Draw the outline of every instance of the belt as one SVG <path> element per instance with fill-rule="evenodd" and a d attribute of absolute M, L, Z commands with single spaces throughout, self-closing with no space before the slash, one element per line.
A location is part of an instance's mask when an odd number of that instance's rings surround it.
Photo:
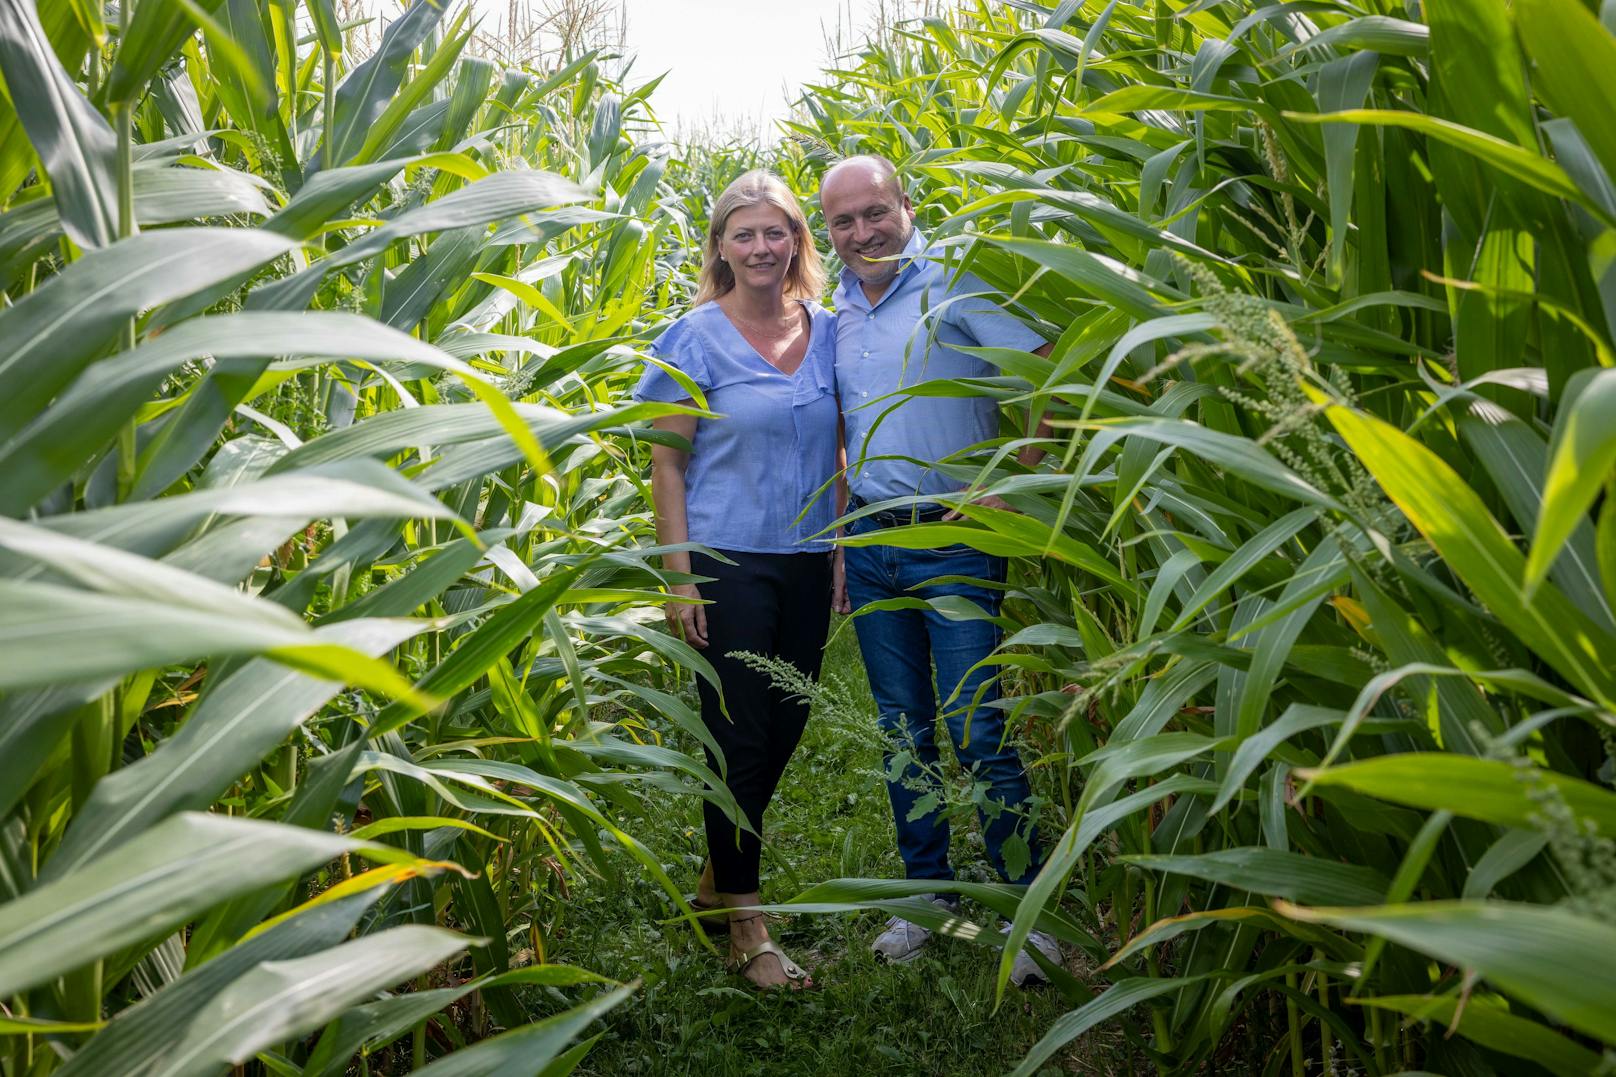
<path fill-rule="evenodd" d="M 947 507 L 936 505 L 925 506 L 918 504 L 907 510 L 879 510 L 867 513 L 861 518 L 873 521 L 880 527 L 884 528 L 939 521 L 950 511 Z M 865 508 L 867 503 L 858 498 L 854 497 L 849 500 L 849 508 L 856 510 Z"/>

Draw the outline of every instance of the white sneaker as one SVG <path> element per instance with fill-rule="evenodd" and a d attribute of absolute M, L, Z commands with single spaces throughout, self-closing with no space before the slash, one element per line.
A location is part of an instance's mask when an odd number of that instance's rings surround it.
<path fill-rule="evenodd" d="M 1024 946 L 1015 956 L 1010 977 L 1011 983 L 1019 988 L 1031 983 L 1049 983 L 1049 978 Z M 1035 930 L 1030 932 L 1026 940 L 1054 965 L 1061 966 L 1063 960 L 1057 940 L 1047 933 Z M 1008 935 L 1012 925 L 1005 923 L 999 933 Z"/>
<path fill-rule="evenodd" d="M 918 957 L 921 950 L 932 937 L 932 932 L 928 929 L 895 915 L 890 917 L 885 928 L 872 944 L 871 949 L 878 956 L 891 963 L 905 963 Z M 932 896 L 927 899 L 946 912 L 957 913 L 959 903 L 939 896 Z"/>

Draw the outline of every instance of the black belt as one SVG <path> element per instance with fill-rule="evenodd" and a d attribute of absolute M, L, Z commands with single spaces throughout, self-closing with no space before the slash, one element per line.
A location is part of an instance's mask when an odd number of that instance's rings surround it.
<path fill-rule="evenodd" d="M 901 526 L 942 520 L 951 509 L 937 505 L 924 506 L 917 504 L 909 510 L 879 510 L 864 514 L 861 518 L 873 521 L 881 528 Z M 855 497 L 849 500 L 849 508 L 855 510 L 865 509 L 867 503 Z"/>

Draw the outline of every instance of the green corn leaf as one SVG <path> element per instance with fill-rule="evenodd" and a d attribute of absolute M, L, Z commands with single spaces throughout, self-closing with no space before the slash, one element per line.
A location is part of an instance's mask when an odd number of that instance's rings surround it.
<path fill-rule="evenodd" d="M 1561 1077 L 1576 1077 L 1596 1071 L 1601 1061 L 1597 1054 L 1529 1019 L 1513 1014 L 1495 1002 L 1471 996 L 1461 1002 L 1457 997 L 1408 995 L 1356 999 L 1356 1004 L 1401 1014 L 1415 1020 L 1435 1022 L 1484 1047 L 1511 1057 L 1525 1059 Z"/>
<path fill-rule="evenodd" d="M 220 991 L 202 1007 L 185 1033 L 150 1071 L 153 1077 L 201 1077 L 217 1073 L 223 1064 L 242 1065 L 266 1048 L 299 1037 L 330 1022 L 350 1006 L 382 989 L 424 972 L 476 941 L 436 927 L 406 925 L 354 940 L 316 954 L 261 964 Z"/>
<path fill-rule="evenodd" d="M 243 665 L 215 688 L 194 709 L 183 727 L 150 755 L 103 778 L 75 817 L 62 843 L 45 867 L 42 878 L 53 879 L 126 843 L 171 813 L 204 809 L 285 740 L 291 732 L 341 690 L 342 683 L 311 676 L 261 658 Z M 391 620 L 350 621 L 315 632 L 319 638 L 375 657 L 423 630 L 425 624 Z M 368 840 L 369 835 L 355 833 L 355 840 Z"/>
<path fill-rule="evenodd" d="M 1162 291 L 1178 299 L 1167 287 L 1108 257 L 1091 253 L 1072 246 L 1037 240 L 985 235 L 983 240 L 1023 257 L 1069 281 L 1094 297 L 1109 303 L 1141 321 L 1161 317 L 1171 312 L 1153 296 L 1152 291 Z"/>
<path fill-rule="evenodd" d="M 1379 936 L 1435 959 L 1474 970 L 1504 993 L 1577 1030 L 1608 1042 L 1616 1042 L 1616 973 L 1609 956 L 1616 951 L 1616 928 L 1560 908 L 1511 903 L 1445 901 L 1363 908 L 1302 908 L 1283 901 L 1276 906 L 1282 913 L 1301 920 Z"/>
<path fill-rule="evenodd" d="M 1578 778 L 1536 768 L 1521 769 L 1504 762 L 1448 753 L 1399 753 L 1317 770 L 1298 772 L 1298 777 L 1314 785 L 1345 788 L 1381 799 L 1421 809 L 1450 811 L 1455 814 L 1514 828 L 1540 829 L 1548 825 L 1533 796 L 1553 788 L 1577 818 L 1606 836 L 1616 835 L 1616 794 Z"/>
<path fill-rule="evenodd" d="M 329 142 L 333 160 L 339 163 L 349 162 L 364 143 L 370 131 L 403 83 L 411 56 L 436 26 L 448 5 L 439 0 L 415 0 L 406 13 L 388 26 L 377 51 L 349 73 L 336 88 L 334 127 L 322 134 L 322 148 Z M 315 160 L 322 159 L 323 149 L 315 154 Z"/>
<path fill-rule="evenodd" d="M 0 445 L 0 461 L 15 478 L 0 494 L 0 512 L 18 514 L 65 480 L 88 459 L 101 450 L 167 376 L 187 361 L 210 355 L 220 365 L 191 392 L 177 419 L 145 448 L 144 484 L 152 487 L 189 467 L 208 449 L 245 389 L 229 391 L 243 381 L 248 388 L 273 356 L 315 356 L 381 362 L 423 363 L 460 372 L 469 382 L 486 384 L 486 378 L 431 346 L 365 318 L 335 312 L 300 315 L 244 312 L 188 321 L 137 348 L 93 365 L 47 410 Z M 258 364 L 238 362 L 264 357 Z"/>
<path fill-rule="evenodd" d="M 258 135 L 280 159 L 282 177 L 288 185 L 295 186 L 298 179 L 296 152 L 276 104 L 274 49 L 264 7 L 255 0 L 226 0 L 216 10 L 216 17 L 203 22 L 212 67 L 217 73 L 213 88 L 224 108 L 240 128 Z"/>
<path fill-rule="evenodd" d="M 1549 453 L 1543 438 L 1528 425 L 1489 401 L 1476 400 L 1455 420 L 1466 445 L 1472 448 L 1497 486 L 1520 529 L 1530 532 L 1542 527 Z M 1580 511 L 1571 515 L 1571 528 L 1557 540 L 1549 539 L 1548 546 L 1560 545 L 1561 551 L 1549 569 L 1549 574 L 1571 600 L 1605 629 L 1616 631 L 1616 617 L 1599 589 L 1592 523 L 1582 519 L 1588 507 L 1585 502 Z M 1527 587 L 1533 587 L 1534 561 L 1542 559 L 1535 548 L 1528 554 Z M 1574 420 L 1575 404 L 1561 418 L 1561 430 L 1569 430 Z M 1584 486 L 1598 487 L 1597 481 L 1590 483 L 1579 467 L 1573 469 Z M 1563 400 L 1574 400 L 1568 391 Z"/>
<path fill-rule="evenodd" d="M 1491 897 L 1494 889 L 1504 880 L 1530 863 L 1548 845 L 1547 835 L 1536 831 L 1521 829 L 1511 829 L 1498 839 L 1477 862 L 1466 879 L 1461 897 L 1467 900 L 1481 900 Z"/>
<path fill-rule="evenodd" d="M 1058 1019 L 1011 1073 L 1010 1077 L 1033 1077 L 1044 1063 L 1074 1039 L 1103 1022 L 1119 1015 L 1148 1000 L 1192 986 L 1205 979 L 1204 975 L 1161 979 L 1135 978 L 1121 981 L 1109 987 L 1092 1001 Z"/>
<path fill-rule="evenodd" d="M 426 101 L 431 93 L 448 75 L 471 36 L 471 32 L 460 32 L 472 10 L 468 7 L 461 12 L 445 33 L 446 40 L 434 53 L 418 74 L 404 85 L 401 91 L 393 96 L 365 132 L 363 142 L 351 159 L 353 163 L 362 164 L 375 159 L 382 147 L 389 144 L 410 113 Z"/>
<path fill-rule="evenodd" d="M 1515 27 L 1533 64 L 1533 84 L 1551 106 L 1571 119 L 1602 164 L 1607 177 L 1616 177 L 1616 118 L 1598 103 L 1616 93 L 1616 37 L 1585 6 L 1546 0 L 1527 0 L 1513 9 Z"/>
<path fill-rule="evenodd" d="M 133 172 L 133 205 L 136 222 L 142 226 L 174 223 L 237 214 L 267 217 L 272 213 L 264 195 L 262 182 L 249 174 L 223 167 L 209 168 L 177 167 L 136 167 Z M 0 219 L 0 263 L 34 245 L 46 243 L 62 234 L 62 224 L 54 200 L 37 199 L 7 211 Z M 19 257 L 15 272 L 23 270 Z"/>
<path fill-rule="evenodd" d="M 1163 873 L 1181 874 L 1224 885 L 1236 891 L 1246 890 L 1265 895 L 1316 904 L 1329 902 L 1367 904 L 1382 900 L 1389 884 L 1385 877 L 1368 868 L 1265 847 L 1238 847 L 1195 856 L 1138 854 L 1121 857 L 1123 861 Z"/>
<path fill-rule="evenodd" d="M 1387 16 L 1370 15 L 1357 17 L 1327 28 L 1275 53 L 1272 62 L 1277 63 L 1302 50 L 1313 51 L 1328 48 L 1369 50 L 1390 55 L 1422 57 L 1428 52 L 1430 29 L 1422 24 Z"/>
<path fill-rule="evenodd" d="M 1294 702 L 1276 719 L 1242 740 L 1230 760 L 1216 799 L 1208 810 L 1215 814 L 1227 806 L 1255 770 L 1280 744 L 1299 733 L 1344 722 L 1347 716 L 1344 712 Z"/>
<path fill-rule="evenodd" d="M 333 56 L 342 56 L 344 49 L 344 37 L 335 6 L 334 0 L 307 0 L 310 17 L 314 24 L 320 48 Z"/>
<path fill-rule="evenodd" d="M 1201 911 L 1163 919 L 1147 927 L 1131 938 L 1102 966 L 1102 970 L 1111 969 L 1152 946 L 1159 945 L 1186 933 L 1224 924 L 1252 925 L 1294 936 L 1342 960 L 1355 960 L 1361 955 L 1360 949 L 1333 932 L 1286 919 L 1268 908 L 1253 906 L 1239 906 Z"/>
<path fill-rule="evenodd" d="M 85 249 L 107 247 L 117 234 L 116 138 L 111 128 L 80 91 L 51 46 L 33 0 L 0 0 L 0 68 L 11 98 L 29 103 L 17 113 L 27 138 L 49 178 L 63 225 L 74 242 Z M 13 340 L 8 331 L 0 330 L 0 336 Z"/>
<path fill-rule="evenodd" d="M 119 848 L 0 907 L 0 993 L 10 995 L 45 982 L 106 955 L 169 930 L 219 901 L 262 885 L 302 873 L 358 846 L 352 840 L 295 827 L 188 812 L 176 815 Z"/>
<path fill-rule="evenodd" d="M 337 945 L 348 935 L 364 912 L 384 893 L 381 889 L 372 889 L 352 896 L 315 906 L 281 922 L 174 980 L 156 993 L 119 1012 L 102 1031 L 77 1050 L 58 1071 L 64 1077 L 112 1077 L 130 1073 L 142 1073 L 174 1044 L 177 1030 L 183 1029 L 209 1000 L 230 983 L 261 964 L 305 956 Z"/>
<path fill-rule="evenodd" d="M 73 379 L 136 313 L 261 265 L 290 249 L 293 243 L 283 237 L 241 228 L 185 228 L 143 234 L 86 255 L 13 306 L 0 311 L 0 337 L 7 341 L 6 353 L 0 356 L 0 379 L 8 388 L 0 398 L 0 439 L 7 440 L 39 413 L 50 399 Z"/>
<path fill-rule="evenodd" d="M 1186 451 L 1228 470 L 1231 474 L 1254 485 L 1321 507 L 1340 508 L 1334 498 L 1316 488 L 1249 439 L 1234 436 L 1190 422 L 1165 419 L 1128 418 L 1115 420 L 1101 420 L 1071 424 L 1082 429 L 1093 430 L 1112 438 L 1139 437 Z M 1052 426 L 1067 425 L 1064 420 L 1052 420 Z"/>
<path fill-rule="evenodd" d="M 507 1032 L 438 1060 L 415 1072 L 422 1077 L 483 1077 L 494 1074 L 539 1072 L 553 1061 L 593 1022 L 628 999 L 637 986 L 636 982 L 603 993 L 596 998 L 562 1013 L 519 1029 Z"/>
<path fill-rule="evenodd" d="M 126 35 L 120 41 L 104 90 L 108 103 L 123 105 L 136 101 L 162 66 L 169 61 L 182 42 L 197 30 L 195 15 L 211 16 L 226 0 L 149 0 L 134 7 Z M 268 86 L 261 86 L 258 91 L 266 96 L 269 91 Z"/>
<path fill-rule="evenodd" d="M 12 690 L 128 673 L 213 656 L 265 654 L 290 667 L 414 701 L 413 706 L 430 707 L 388 663 L 323 641 L 306 630 L 280 624 L 255 609 L 250 620 L 238 616 L 243 607 L 233 602 L 226 608 L 176 606 L 157 598 L 95 593 L 36 582 L 0 580 L 0 639 L 7 649 L 8 660 L 0 669 L 0 687 Z M 97 627 L 97 647 L 79 647 L 86 624 Z M 198 586 L 207 582 L 202 577 L 187 573 Z"/>
<path fill-rule="evenodd" d="M 1418 442 L 1378 419 L 1337 406 L 1328 408 L 1329 419 L 1398 506 L 1486 606 L 1527 644 L 1582 691 L 1612 707 L 1616 705 L 1616 668 L 1600 656 L 1616 653 L 1616 637 L 1600 628 L 1549 583 L 1529 594 L 1524 586 L 1525 560 L 1474 492 L 1446 463 Z"/>
<path fill-rule="evenodd" d="M 1616 471 L 1616 370 L 1607 369 L 1576 375 L 1565 393 L 1566 405 L 1557 422 L 1544 484 L 1544 495 L 1525 571 L 1525 586 L 1529 593 L 1539 587 L 1605 484 Z"/>
<path fill-rule="evenodd" d="M 475 630 L 464 637 L 454 651 L 422 679 L 420 687 L 423 692 L 448 697 L 471 685 L 499 660 L 526 640 L 577 575 L 577 568 L 558 572 L 544 582 L 494 611 Z M 372 737 L 396 730 L 421 712 L 406 702 L 395 702 L 378 715 L 371 732 Z"/>
<path fill-rule="evenodd" d="M 1558 164 L 1533 151 L 1492 135 L 1438 117 L 1410 112 L 1368 109 L 1353 109 L 1329 114 L 1285 113 L 1287 119 L 1304 123 L 1349 123 L 1409 129 L 1465 152 L 1501 173 L 1553 197 L 1573 200 L 1615 227 L 1616 223 L 1597 200 L 1582 190 Z"/>
<path fill-rule="evenodd" d="M 44 530 L 149 557 L 167 560 L 201 528 L 205 529 L 219 517 L 262 517 L 295 522 L 279 524 L 282 536 L 306 521 L 335 518 L 430 519 L 466 526 L 445 505 L 379 462 L 361 458 L 224 486 L 211 486 L 151 502 L 138 502 L 41 518 L 35 524 Z"/>

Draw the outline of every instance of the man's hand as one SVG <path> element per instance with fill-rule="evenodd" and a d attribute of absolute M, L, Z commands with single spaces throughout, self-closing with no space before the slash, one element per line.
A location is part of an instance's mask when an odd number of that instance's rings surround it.
<path fill-rule="evenodd" d="M 986 494 L 971 500 L 967 504 L 1014 512 L 1018 511 L 997 495 Z M 963 514 L 958 507 L 949 510 L 943 517 L 944 522 L 963 518 Z"/>
<path fill-rule="evenodd" d="M 680 637 L 697 649 L 704 649 L 708 646 L 705 606 L 681 602 L 665 604 L 664 615 L 671 633 Z M 691 599 L 700 599 L 699 589 L 693 584 L 675 584 L 670 589 L 673 595 Z"/>
<path fill-rule="evenodd" d="M 832 554 L 832 577 L 831 606 L 832 612 L 843 615 L 850 614 L 852 610 L 846 587 L 845 566 L 845 549 L 837 546 Z"/>

